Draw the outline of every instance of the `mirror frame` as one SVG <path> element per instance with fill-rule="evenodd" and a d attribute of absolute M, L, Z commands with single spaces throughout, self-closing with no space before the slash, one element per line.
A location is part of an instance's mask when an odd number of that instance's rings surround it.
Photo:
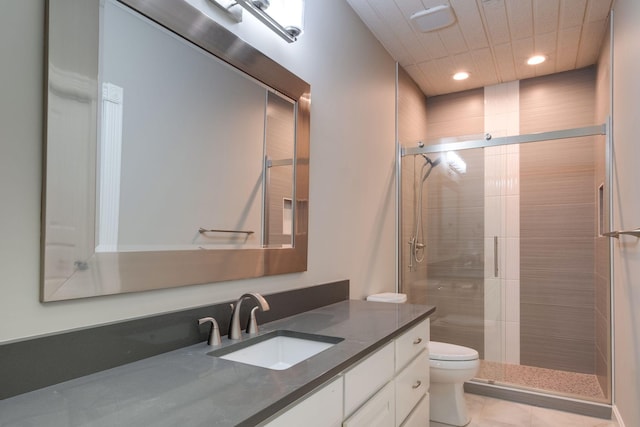
<path fill-rule="evenodd" d="M 95 253 L 82 269 L 77 269 L 63 284 L 47 290 L 45 279 L 47 161 L 47 134 L 45 125 L 43 167 L 43 199 L 41 251 L 41 285 L 40 300 L 45 302 L 151 290 L 307 271 L 308 209 L 294 209 L 292 247 L 281 248 L 228 249 L 171 251 Z M 310 85 L 183 0 L 116 0 L 182 37 L 262 83 L 294 100 L 297 106 L 295 128 L 296 140 L 294 158 L 294 200 L 308 202 L 309 194 L 310 89 Z M 102 275 L 115 278 L 114 283 L 103 283 Z M 45 67 L 50 66 L 48 50 L 45 59 Z M 46 97 L 49 77 L 47 68 L 45 92 Z M 45 110 L 49 100 L 45 98 Z M 97 274 L 87 273 L 98 270 Z"/>

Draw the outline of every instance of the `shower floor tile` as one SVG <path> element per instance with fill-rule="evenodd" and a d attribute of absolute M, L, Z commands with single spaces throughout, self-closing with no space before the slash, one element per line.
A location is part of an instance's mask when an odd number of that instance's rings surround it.
<path fill-rule="evenodd" d="M 506 364 L 497 362 L 482 361 L 477 379 L 492 381 L 530 388 L 549 391 L 601 401 L 605 401 L 606 397 L 601 388 L 596 375 L 571 372 L 527 366 Z"/>

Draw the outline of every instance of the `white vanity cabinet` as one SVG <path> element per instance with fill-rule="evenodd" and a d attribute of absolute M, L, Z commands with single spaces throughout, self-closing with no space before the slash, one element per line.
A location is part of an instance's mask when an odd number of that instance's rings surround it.
<path fill-rule="evenodd" d="M 428 393 L 429 387 L 429 365 L 428 344 L 430 337 L 429 319 L 426 319 L 403 334 L 395 340 L 395 375 L 396 413 L 395 426 L 404 426 L 411 425 L 408 418 L 417 419 L 417 423 L 422 425 L 429 420 L 429 397 Z M 424 401 L 426 401 L 426 418 L 419 414 L 424 413 Z M 418 408 L 421 403 L 423 407 Z"/>
<path fill-rule="evenodd" d="M 343 418 L 343 376 L 338 376 L 329 383 L 297 403 L 276 418 L 264 425 L 264 427 L 289 427 L 294 426 L 317 427 L 341 427 Z"/>
<path fill-rule="evenodd" d="M 429 410 L 430 406 L 429 395 L 427 393 L 418 404 L 403 423 L 402 422 L 401 427 L 423 427 L 427 426 L 429 422 L 430 414 Z"/>
<path fill-rule="evenodd" d="M 344 373 L 345 383 L 345 397 L 344 414 L 346 418 L 366 402 L 392 379 L 394 375 L 394 345 L 391 341 L 383 347 L 372 354 Z"/>
<path fill-rule="evenodd" d="M 396 408 L 395 426 L 400 426 L 415 407 L 428 392 L 429 386 L 429 361 L 427 351 L 422 351 L 406 368 L 399 372 L 394 380 L 395 384 Z"/>
<path fill-rule="evenodd" d="M 343 422 L 343 427 L 387 427 L 394 426 L 395 420 L 395 391 L 393 381 L 390 381 L 351 416 Z"/>
<path fill-rule="evenodd" d="M 429 319 L 426 319 L 353 366 L 266 424 L 267 427 L 287 427 L 291 426 L 320 427 L 342 426 L 347 427 L 413 427 L 429 425 L 429 362 L 428 353 L 429 331 Z"/>
<path fill-rule="evenodd" d="M 429 321 L 427 318 L 345 373 L 345 420 L 342 427 L 397 427 L 424 426 L 428 424 L 429 416 L 429 362 L 428 353 L 429 331 Z M 380 383 L 384 384 L 383 388 L 372 386 Z M 360 405 L 355 412 L 351 412 L 356 404 Z M 363 396 L 372 396 L 364 401 Z"/>

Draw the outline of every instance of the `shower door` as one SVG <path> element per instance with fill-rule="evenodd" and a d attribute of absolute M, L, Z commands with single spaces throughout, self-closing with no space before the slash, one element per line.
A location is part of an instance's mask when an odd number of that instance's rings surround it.
<path fill-rule="evenodd" d="M 480 354 L 481 368 L 475 381 L 605 403 L 610 401 L 610 292 L 609 239 L 601 235 L 609 228 L 609 202 L 607 156 L 607 138 L 595 127 L 528 136 L 495 138 L 494 142 L 471 141 L 404 150 L 402 160 L 402 209 L 401 286 L 411 302 L 437 306 L 431 325 L 432 339 L 475 348 Z M 557 134 L 561 139 L 544 140 Z"/>

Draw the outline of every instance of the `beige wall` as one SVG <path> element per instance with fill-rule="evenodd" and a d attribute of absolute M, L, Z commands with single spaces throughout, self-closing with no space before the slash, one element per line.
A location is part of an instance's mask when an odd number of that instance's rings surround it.
<path fill-rule="evenodd" d="M 594 241 L 594 227 L 597 215 L 595 201 L 595 137 L 587 137 L 522 144 L 520 148 L 520 249 L 521 363 L 530 366 L 591 374 L 595 373 Z M 594 125 L 596 70 L 593 67 L 520 81 L 520 129 L 523 134 Z"/>
<path fill-rule="evenodd" d="M 640 80 L 640 57 L 638 53 L 638 41 L 640 37 L 640 3 L 636 0 L 617 0 L 614 5 L 613 58 L 613 124 L 614 166 L 613 170 L 614 180 L 612 229 L 617 230 L 632 229 L 640 226 L 640 194 L 638 188 L 640 181 L 640 169 L 637 164 L 640 157 Z M 640 339 L 640 246 L 638 238 L 624 237 L 614 241 L 614 344 L 614 402 L 626 427 L 640 426 Z"/>
<path fill-rule="evenodd" d="M 395 64 L 345 2 L 307 0 L 305 33 L 296 44 L 288 44 L 261 26 L 247 13 L 242 24 L 232 24 L 212 9 L 211 14 L 258 48 L 310 83 L 312 88 L 309 238 L 309 265 L 306 273 L 64 302 L 44 304 L 38 303 L 40 256 L 40 207 L 42 142 L 43 30 L 45 2 L 38 0 L 0 2 L 0 50 L 3 54 L 0 79 L 3 94 L 0 98 L 0 267 L 0 342 L 229 300 L 247 291 L 267 293 L 350 278 L 352 298 L 360 298 L 370 293 L 393 290 L 395 282 L 394 172 L 395 108 Z"/>

